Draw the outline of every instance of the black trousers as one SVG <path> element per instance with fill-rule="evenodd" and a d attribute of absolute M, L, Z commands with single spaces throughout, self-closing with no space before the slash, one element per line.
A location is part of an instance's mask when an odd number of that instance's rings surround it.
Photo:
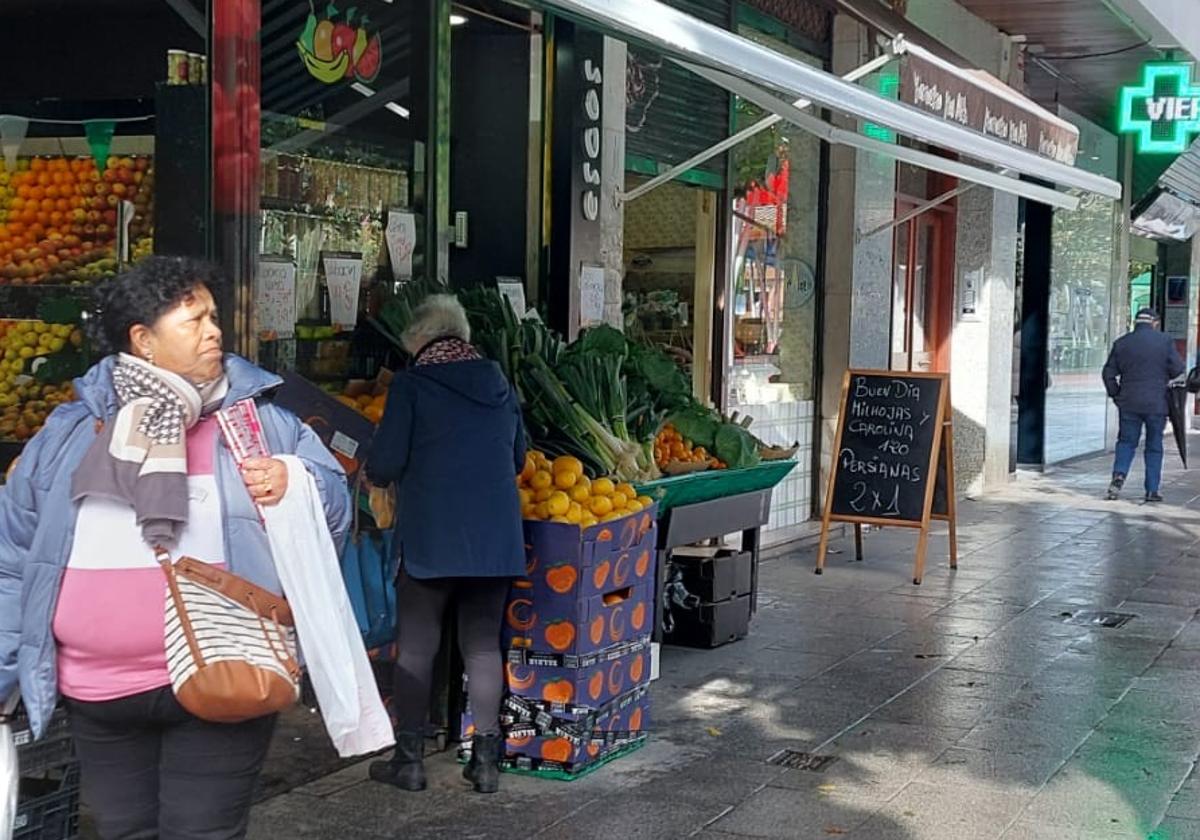
<path fill-rule="evenodd" d="M 67 700 L 73 738 L 81 767 L 82 796 L 103 840 L 236 840 L 245 837 L 255 786 L 269 747 L 276 720 L 273 715 L 237 725 L 203 722 L 182 708 L 169 687 L 117 700 L 96 703 Z"/>
<path fill-rule="evenodd" d="M 423 732 L 427 722 L 434 662 L 440 646 L 443 615 L 452 602 L 456 605 L 460 648 L 468 680 L 469 703 L 477 731 L 481 734 L 499 734 L 499 710 L 503 692 L 503 666 L 500 648 L 500 635 L 510 582 L 509 578 L 444 578 L 416 580 L 401 572 L 397 582 L 397 602 L 399 651 L 395 676 L 394 701 L 399 731 L 412 733 Z"/>

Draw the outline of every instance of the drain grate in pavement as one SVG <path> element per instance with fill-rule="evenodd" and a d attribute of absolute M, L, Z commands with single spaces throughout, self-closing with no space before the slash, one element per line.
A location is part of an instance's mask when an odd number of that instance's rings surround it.
<path fill-rule="evenodd" d="M 767 759 L 768 764 L 794 769 L 815 772 L 822 772 L 831 764 L 837 760 L 837 756 L 821 756 L 790 749 L 782 749 Z"/>
<path fill-rule="evenodd" d="M 1116 629 L 1122 627 L 1137 616 L 1133 614 L 1107 611 L 1095 611 L 1086 610 L 1065 614 L 1065 622 L 1071 624 Z"/>

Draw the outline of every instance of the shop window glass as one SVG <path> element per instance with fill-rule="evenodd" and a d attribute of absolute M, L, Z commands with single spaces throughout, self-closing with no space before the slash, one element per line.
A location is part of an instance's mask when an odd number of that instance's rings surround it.
<path fill-rule="evenodd" d="M 82 0 L 6 0 L 0 4 L 0 32 L 6 33 L 0 59 L 0 137 L 3 153 L 0 163 L 0 466 L 2 470 L 57 405 L 72 398 L 71 380 L 96 360 L 81 330 L 81 313 L 87 305 L 89 287 L 153 252 L 205 256 L 208 232 L 204 190 L 192 201 L 181 185 L 207 183 L 206 114 L 207 27 L 204 6 L 190 0 L 136 0 L 99 4 Z"/>
<path fill-rule="evenodd" d="M 732 404 L 748 404 L 811 401 L 813 394 L 813 362 L 819 217 L 820 141 L 809 133 L 782 122 L 739 145 L 732 152 L 734 176 L 733 238 L 734 248 L 733 283 L 729 302 L 733 310 L 733 367 L 729 383 Z M 741 34 L 819 68 L 821 61 L 748 28 Z M 740 130 L 769 115 L 755 104 L 738 99 L 735 130 Z"/>
<path fill-rule="evenodd" d="M 1053 221 L 1052 260 L 1049 312 L 1048 361 L 1049 382 L 1045 407 L 1045 463 L 1052 463 L 1105 449 L 1108 400 L 1099 374 L 1111 345 L 1109 330 L 1110 294 L 1115 244 L 1113 203 L 1096 196 L 1085 196 L 1076 212 L 1055 212 Z"/>
<path fill-rule="evenodd" d="M 730 407 L 754 418 L 753 430 L 763 439 L 798 445 L 797 459 L 802 466 L 777 487 L 773 497 L 770 528 L 783 538 L 797 531 L 812 515 L 815 326 L 818 301 L 816 272 L 818 267 L 821 160 L 821 143 L 816 137 L 783 121 L 733 149 L 732 279 L 726 302 L 732 313 L 732 365 L 727 378 Z M 821 67 L 822 61 L 748 27 L 741 27 L 740 34 L 805 63 Z M 769 115 L 751 103 L 735 99 L 737 131 Z"/>
<path fill-rule="evenodd" d="M 421 50 L 414 4 L 364 0 L 331 4 L 301 0 L 262 0 L 260 205 L 261 223 L 255 300 L 260 356 L 269 367 L 294 369 L 315 380 L 372 375 L 388 351 L 359 315 L 383 286 L 425 275 L 423 169 L 424 91 L 412 72 Z M 262 279 L 284 275 L 294 270 L 294 300 L 288 300 L 288 279 L 268 286 Z"/>

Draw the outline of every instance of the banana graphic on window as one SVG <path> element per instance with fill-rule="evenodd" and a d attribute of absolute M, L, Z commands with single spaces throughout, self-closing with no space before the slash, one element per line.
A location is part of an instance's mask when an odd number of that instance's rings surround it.
<path fill-rule="evenodd" d="M 342 52 L 337 58 L 329 60 L 323 60 L 307 50 L 303 44 L 298 41 L 296 46 L 310 74 L 315 78 L 325 84 L 332 84 L 345 77 L 350 60 L 350 55 Z"/>

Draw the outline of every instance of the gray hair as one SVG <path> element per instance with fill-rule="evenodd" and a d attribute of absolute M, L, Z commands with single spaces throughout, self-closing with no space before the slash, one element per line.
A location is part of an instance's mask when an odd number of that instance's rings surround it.
<path fill-rule="evenodd" d="M 471 332 L 467 316 L 461 304 L 455 296 L 448 294 L 436 294 L 428 297 L 415 308 L 411 322 L 401 337 L 401 341 L 410 354 L 414 354 L 434 340 L 442 338 L 457 338 L 466 342 L 470 342 Z"/>

